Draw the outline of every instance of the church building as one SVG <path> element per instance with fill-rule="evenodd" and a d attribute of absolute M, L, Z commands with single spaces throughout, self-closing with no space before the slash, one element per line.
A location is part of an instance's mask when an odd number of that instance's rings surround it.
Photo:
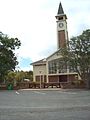
<path fill-rule="evenodd" d="M 56 17 L 57 31 L 57 50 L 52 54 L 46 58 L 35 62 L 30 65 L 33 65 L 33 81 L 36 82 L 40 82 L 40 81 L 45 83 L 49 83 L 53 82 L 56 83 L 65 82 L 69 82 L 75 80 L 75 78 L 77 75 L 77 74 L 73 69 L 73 68 L 69 66 L 67 68 L 67 66 L 62 59 L 62 55 L 60 53 L 60 49 L 63 48 L 67 47 L 68 39 L 68 35 L 67 22 L 67 18 L 66 14 L 65 14 L 61 3 L 60 2 L 57 14 L 55 17 Z"/>

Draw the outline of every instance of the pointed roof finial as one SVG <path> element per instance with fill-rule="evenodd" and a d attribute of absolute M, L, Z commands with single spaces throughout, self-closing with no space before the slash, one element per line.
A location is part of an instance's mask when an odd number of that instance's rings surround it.
<path fill-rule="evenodd" d="M 60 2 L 58 10 L 58 13 L 56 14 L 64 14 L 63 8 L 61 2 Z"/>

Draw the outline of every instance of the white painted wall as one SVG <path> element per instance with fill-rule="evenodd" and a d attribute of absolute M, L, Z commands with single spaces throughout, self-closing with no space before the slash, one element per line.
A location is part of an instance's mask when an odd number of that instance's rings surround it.
<path fill-rule="evenodd" d="M 33 69 L 33 78 L 34 76 L 33 80 L 35 83 L 35 76 L 42 75 L 46 75 L 46 65 L 35 66 L 34 64 Z"/>
<path fill-rule="evenodd" d="M 62 57 L 63 56 L 59 54 L 61 54 L 59 50 L 58 52 L 54 53 L 54 54 L 47 58 L 47 62 L 52 60 L 57 59 Z"/>

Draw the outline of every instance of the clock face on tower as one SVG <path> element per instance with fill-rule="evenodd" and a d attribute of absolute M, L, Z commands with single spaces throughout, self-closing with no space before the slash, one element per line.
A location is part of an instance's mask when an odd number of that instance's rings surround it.
<path fill-rule="evenodd" d="M 65 25 L 63 23 L 59 23 L 59 28 L 61 28 Z"/>

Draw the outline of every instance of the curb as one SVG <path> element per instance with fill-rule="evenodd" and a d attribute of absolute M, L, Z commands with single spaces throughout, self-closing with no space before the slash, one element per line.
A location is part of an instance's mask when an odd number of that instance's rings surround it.
<path fill-rule="evenodd" d="M 17 91 L 59 91 L 63 89 L 60 88 L 56 88 L 58 89 L 20 89 Z"/>

